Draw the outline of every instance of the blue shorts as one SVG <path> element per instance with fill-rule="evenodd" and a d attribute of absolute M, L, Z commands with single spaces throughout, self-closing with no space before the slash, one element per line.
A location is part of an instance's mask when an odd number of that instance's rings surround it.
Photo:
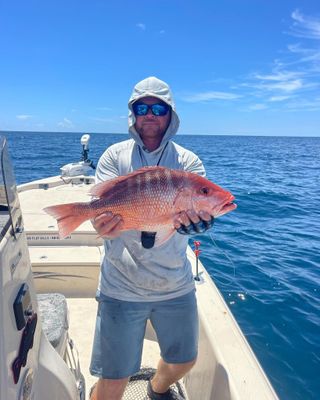
<path fill-rule="evenodd" d="M 154 302 L 132 302 L 117 300 L 101 294 L 97 297 L 99 303 L 90 369 L 91 374 L 100 378 L 111 379 L 119 379 L 131 376 L 140 370 L 143 343 L 147 320 L 149 319 L 157 335 L 162 357 L 167 363 L 184 363 L 192 361 L 197 357 L 198 343 L 198 316 L 195 292 L 193 291 L 185 295 L 174 299 Z"/>

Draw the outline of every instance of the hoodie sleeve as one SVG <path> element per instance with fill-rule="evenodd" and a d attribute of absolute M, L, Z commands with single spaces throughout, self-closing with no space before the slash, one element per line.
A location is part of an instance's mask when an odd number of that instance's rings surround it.
<path fill-rule="evenodd" d="M 95 182 L 98 183 L 115 178 L 119 176 L 117 157 L 116 153 L 111 146 L 106 150 L 100 158 L 97 165 L 95 177 Z"/>
<path fill-rule="evenodd" d="M 206 176 L 206 172 L 202 162 L 198 156 L 192 152 L 187 150 L 183 157 L 183 163 L 184 169 L 185 171 L 195 173 L 199 175 L 204 177 Z"/>
<path fill-rule="evenodd" d="M 202 162 L 197 156 L 187 165 L 187 167 L 186 171 L 195 173 L 199 175 L 204 177 L 206 176 L 206 172 Z"/>

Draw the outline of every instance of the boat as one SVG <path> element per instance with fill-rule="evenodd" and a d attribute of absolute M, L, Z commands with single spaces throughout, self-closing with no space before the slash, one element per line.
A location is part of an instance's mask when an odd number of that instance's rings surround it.
<path fill-rule="evenodd" d="M 44 212 L 43 208 L 50 205 L 77 200 L 88 200 L 88 193 L 94 183 L 93 166 L 88 157 L 90 135 L 81 137 L 82 151 L 81 161 L 63 166 L 59 175 L 30 182 L 16 186 L 14 175 L 5 137 L 0 138 L 1 161 L 0 171 L 0 400 L 85 400 L 96 379 L 89 374 L 89 367 L 97 306 L 95 298 L 99 275 L 100 261 L 103 251 L 102 242 L 88 220 L 62 241 L 59 237 L 56 221 Z M 278 400 L 276 393 L 218 289 L 199 259 L 199 243 L 196 242 L 196 252 L 188 247 L 188 255 L 193 267 L 196 285 L 200 325 L 199 353 L 196 366 L 172 388 L 189 400 Z M 146 390 L 148 380 L 155 371 L 159 357 L 159 347 L 152 326 L 148 323 L 145 336 L 141 370 L 130 379 L 123 400 L 147 399 Z"/>

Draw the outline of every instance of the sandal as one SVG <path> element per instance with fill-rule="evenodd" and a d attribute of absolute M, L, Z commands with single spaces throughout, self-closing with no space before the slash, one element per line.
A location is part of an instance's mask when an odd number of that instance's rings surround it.
<path fill-rule="evenodd" d="M 170 388 L 165 392 L 163 393 L 158 393 L 153 390 L 150 379 L 147 386 L 147 393 L 150 399 L 153 400 L 183 400 L 183 396 L 182 398 L 180 395 Z"/>

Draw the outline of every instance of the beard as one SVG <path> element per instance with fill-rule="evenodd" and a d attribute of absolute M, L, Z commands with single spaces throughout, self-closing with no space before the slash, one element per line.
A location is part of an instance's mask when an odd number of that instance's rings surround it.
<path fill-rule="evenodd" d="M 162 132 L 162 131 L 159 125 L 155 124 L 143 124 L 140 129 L 140 130 L 139 134 L 143 137 L 163 137 L 163 136 L 165 132 Z"/>

